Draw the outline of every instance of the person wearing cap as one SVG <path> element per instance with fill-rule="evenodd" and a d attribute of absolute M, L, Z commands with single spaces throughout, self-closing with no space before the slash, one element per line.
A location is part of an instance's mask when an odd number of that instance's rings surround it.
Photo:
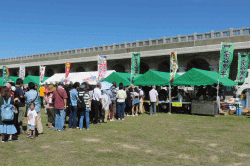
<path fill-rule="evenodd" d="M 64 88 L 63 87 L 63 82 L 59 82 L 58 87 L 53 92 L 53 97 L 52 97 L 54 102 L 55 114 L 56 114 L 55 121 L 55 129 L 59 131 L 62 131 L 64 129 L 65 117 L 66 113 L 65 111 L 67 107 L 67 99 L 68 97 L 66 92 Z"/>
<path fill-rule="evenodd" d="M 72 87 L 74 88 L 71 90 L 70 91 L 70 108 L 69 123 L 69 128 L 71 128 L 75 129 L 77 126 L 77 108 L 78 92 L 80 84 L 79 82 L 75 82 Z"/>
<path fill-rule="evenodd" d="M 79 127 L 81 131 L 83 128 L 83 121 L 85 116 L 86 126 L 86 130 L 89 130 L 89 116 L 90 106 L 91 104 L 90 97 L 88 89 L 90 89 L 87 87 L 89 87 L 87 83 L 85 82 L 84 82 L 80 85 L 78 97 L 80 99 L 81 97 L 79 96 L 82 96 L 85 104 L 86 105 L 86 109 L 82 108 L 78 108 L 78 111 L 80 115 L 78 116 L 80 116 L 79 121 Z"/>
<path fill-rule="evenodd" d="M 100 110 L 102 101 L 101 88 L 101 83 L 97 83 L 97 85 L 95 89 L 93 91 L 92 104 L 91 102 L 92 108 L 93 110 L 91 111 L 95 111 L 94 112 L 95 117 L 94 124 L 98 124 L 98 125 L 102 124 L 100 122 Z"/>
<path fill-rule="evenodd" d="M 53 97 L 53 93 L 56 89 L 56 87 L 52 84 L 51 83 L 48 87 L 49 91 L 48 89 L 48 93 L 46 93 L 45 98 L 45 100 L 47 104 L 46 106 L 48 118 L 48 128 L 51 129 L 56 129 L 53 126 L 53 125 L 55 122 L 55 113 L 54 106 Z"/>
<path fill-rule="evenodd" d="M 144 91 L 142 90 L 142 86 L 139 86 L 139 96 L 140 100 L 139 107 L 139 111 L 141 114 L 145 112 L 145 111 L 143 107 L 143 102 L 145 95 Z"/>

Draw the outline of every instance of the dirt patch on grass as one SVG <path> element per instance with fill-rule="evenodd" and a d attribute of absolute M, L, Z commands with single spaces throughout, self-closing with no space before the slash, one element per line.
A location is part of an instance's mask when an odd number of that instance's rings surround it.
<path fill-rule="evenodd" d="M 151 153 L 153 151 L 151 150 L 145 150 L 146 153 Z"/>
<path fill-rule="evenodd" d="M 217 147 L 218 145 L 219 144 L 212 143 L 208 145 L 212 147 Z"/>
<path fill-rule="evenodd" d="M 122 143 L 122 147 L 127 148 L 127 149 L 138 150 L 139 148 L 133 145 L 123 144 Z"/>
<path fill-rule="evenodd" d="M 212 162 L 219 162 L 219 158 L 215 155 L 209 157 Z"/>
<path fill-rule="evenodd" d="M 228 166 L 239 166 L 244 164 L 242 163 L 234 163 L 230 165 Z"/>
<path fill-rule="evenodd" d="M 46 149 L 50 148 L 50 146 L 41 146 L 41 148 Z"/>
<path fill-rule="evenodd" d="M 189 142 L 194 142 L 201 143 L 205 143 L 205 141 L 199 140 L 186 140 Z"/>
<path fill-rule="evenodd" d="M 191 158 L 187 155 L 185 154 L 181 154 L 177 156 L 181 159 L 189 159 Z"/>
<path fill-rule="evenodd" d="M 92 142 L 97 143 L 102 141 L 100 139 L 92 138 L 84 138 L 81 140 L 88 142 Z"/>
<path fill-rule="evenodd" d="M 112 152 L 112 150 L 110 149 L 100 149 L 96 151 L 100 152 Z"/>
<path fill-rule="evenodd" d="M 241 153 L 236 153 L 237 156 L 242 157 L 250 157 L 250 155 L 249 154 Z"/>

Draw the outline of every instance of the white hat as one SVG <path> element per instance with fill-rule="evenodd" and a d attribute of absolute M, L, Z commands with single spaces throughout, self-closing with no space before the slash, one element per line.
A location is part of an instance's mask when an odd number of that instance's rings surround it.
<path fill-rule="evenodd" d="M 16 87 L 15 86 L 11 86 L 11 91 L 13 91 L 13 93 L 16 89 Z"/>

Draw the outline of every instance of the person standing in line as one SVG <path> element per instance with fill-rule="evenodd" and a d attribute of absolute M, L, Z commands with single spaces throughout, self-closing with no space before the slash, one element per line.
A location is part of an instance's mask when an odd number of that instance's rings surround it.
<path fill-rule="evenodd" d="M 142 86 L 139 86 L 139 99 L 140 97 L 139 110 L 140 114 L 144 113 L 143 104 L 143 102 L 145 95 L 144 91 L 142 90 Z"/>
<path fill-rule="evenodd" d="M 37 114 L 35 110 L 35 106 L 32 102 L 29 107 L 30 107 L 30 108 L 27 115 L 28 119 L 29 131 L 29 135 L 25 138 L 29 138 L 34 139 L 35 137 L 35 129 L 37 122 Z"/>
<path fill-rule="evenodd" d="M 110 115 L 111 113 L 111 118 L 110 116 L 111 121 L 114 121 L 114 118 L 116 114 L 117 110 L 117 103 L 116 98 L 117 92 L 118 90 L 116 86 L 116 82 L 113 82 L 113 84 L 111 88 L 110 89 L 112 93 L 111 102 L 112 100 L 112 109 Z"/>
<path fill-rule="evenodd" d="M 30 104 L 34 103 L 35 105 L 35 110 L 37 113 L 37 126 L 38 134 L 43 134 L 43 128 L 41 120 L 41 116 L 39 100 L 39 96 L 40 96 L 38 91 L 35 90 L 35 84 L 31 82 L 28 84 L 29 90 L 29 91 L 25 93 L 25 97 L 27 108 L 28 106 L 28 112 L 30 108 L 29 109 Z M 27 131 L 29 131 L 28 124 L 27 126 Z"/>
<path fill-rule="evenodd" d="M 45 89 L 44 85 L 41 85 L 40 89 L 39 87 L 40 98 L 41 104 L 41 108 L 45 108 L 44 105 L 44 98 L 46 90 Z"/>
<path fill-rule="evenodd" d="M 135 116 L 133 115 L 138 116 L 139 102 L 140 104 L 139 97 L 139 92 L 138 88 L 134 88 L 133 99 L 132 114 L 132 116 Z M 134 110 L 136 110 L 135 113 L 134 115 Z"/>
<path fill-rule="evenodd" d="M 106 90 L 103 90 L 102 101 L 102 109 L 103 109 L 105 113 L 104 118 L 104 122 L 102 123 L 107 123 L 107 118 L 109 117 L 110 113 L 110 112 L 109 108 L 111 103 L 112 103 L 110 97 L 108 93 L 110 93 Z"/>
<path fill-rule="evenodd" d="M 55 127 L 53 127 L 53 125 L 55 122 L 55 113 L 54 106 L 53 97 L 53 93 L 56 89 L 56 87 L 53 84 L 49 85 L 49 87 L 48 93 L 46 93 L 45 99 L 47 104 L 46 109 L 47 107 L 48 123 L 48 128 L 51 129 L 55 129 Z"/>
<path fill-rule="evenodd" d="M 90 113 L 89 111 L 90 124 L 95 122 L 93 121 L 95 120 L 93 120 L 95 116 L 94 112 L 93 109 L 94 111 L 92 103 L 93 91 L 93 86 L 89 85 L 88 87 L 89 93 L 89 95 L 90 99 L 89 97 L 90 103 Z"/>
<path fill-rule="evenodd" d="M 97 86 L 93 91 L 92 103 L 91 103 L 93 111 L 92 109 L 93 112 L 94 110 L 95 116 L 94 124 L 98 124 L 98 125 L 102 124 L 100 122 L 100 107 L 102 102 L 101 89 L 101 83 L 97 83 Z"/>
<path fill-rule="evenodd" d="M 131 87 L 132 86 L 128 87 L 126 91 L 127 97 L 125 101 L 125 112 L 127 116 L 130 114 L 132 115 L 132 104 L 133 100 L 132 96 L 133 92 L 133 88 Z"/>
<path fill-rule="evenodd" d="M 15 100 L 15 107 L 16 107 L 18 112 L 17 115 L 17 124 L 16 126 L 17 130 L 17 134 L 23 134 L 25 133 L 23 129 L 23 122 L 26 110 L 25 107 L 25 100 L 24 93 L 22 89 L 23 84 L 23 80 L 20 78 L 18 78 L 16 82 L 16 88 L 14 92 Z"/>
<path fill-rule="evenodd" d="M 71 128 L 75 129 L 77 126 L 77 108 L 78 92 L 80 84 L 81 83 L 77 82 L 75 83 L 74 83 L 72 87 L 74 88 L 70 91 L 70 108 L 69 123 L 69 128 Z"/>
<path fill-rule="evenodd" d="M 156 112 L 156 104 L 158 101 L 158 92 L 156 91 L 156 87 L 155 84 L 152 88 L 152 91 L 151 89 L 149 93 L 150 101 L 150 105 L 151 103 L 150 110 L 150 115 L 157 115 Z"/>
<path fill-rule="evenodd" d="M 89 115 L 91 100 L 90 102 L 90 97 L 88 89 L 88 86 L 86 82 L 85 82 L 81 84 L 80 87 L 78 96 L 78 100 L 79 100 L 85 104 L 85 109 L 84 106 L 82 106 L 83 108 L 78 107 L 79 110 L 78 110 L 80 114 L 79 125 L 80 130 L 84 129 L 83 128 L 83 120 L 85 115 L 86 126 L 86 130 L 89 130 Z"/>
<path fill-rule="evenodd" d="M 56 117 L 55 118 L 55 129 L 59 131 L 62 131 L 64 129 L 65 117 L 66 113 L 65 111 L 67 107 L 67 94 L 64 88 L 63 89 L 63 84 L 61 81 L 56 89 L 55 91 L 54 89 L 53 95 L 54 105 Z"/>
<path fill-rule="evenodd" d="M 125 104 L 125 99 L 127 98 L 127 94 L 126 93 L 123 89 L 123 83 L 120 83 L 119 86 L 119 91 L 118 91 L 116 96 L 117 100 L 117 109 L 118 119 L 119 121 L 122 113 L 122 120 L 124 120 L 124 116 Z"/>
<path fill-rule="evenodd" d="M 2 136 L 2 142 L 5 142 L 5 135 L 9 135 L 9 137 L 8 141 L 10 142 L 12 141 L 12 137 L 17 131 L 14 125 L 14 119 L 11 121 L 4 121 L 2 120 L 3 110 L 5 106 L 6 108 L 6 104 L 9 105 L 8 109 L 12 108 L 13 113 L 14 115 L 15 108 L 13 108 L 14 106 L 14 101 L 12 97 L 11 98 L 11 93 L 9 88 L 5 86 L 1 88 L 0 106 L 1 109 L 0 114 L 1 112 L 0 121 L 0 129 Z"/>

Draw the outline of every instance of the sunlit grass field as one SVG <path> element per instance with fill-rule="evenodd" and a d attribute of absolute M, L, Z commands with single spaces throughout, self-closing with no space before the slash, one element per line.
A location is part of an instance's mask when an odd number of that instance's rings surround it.
<path fill-rule="evenodd" d="M 156 116 L 151 116 L 144 114 L 137 117 L 125 117 L 125 121 L 116 121 L 105 124 L 97 125 L 90 125 L 90 130 L 77 130 L 69 129 L 66 124 L 66 130 L 61 132 L 48 129 L 46 125 L 47 120 L 47 116 L 42 109 L 42 118 L 44 130 L 44 134 L 39 136 L 34 139 L 27 139 L 25 135 L 20 135 L 19 139 L 10 143 L 1 143 L 0 150 L 0 155 L 1 165 L 103 165 L 249 165 L 250 161 L 250 118 L 247 116 L 220 116 L 218 117 L 160 113 Z"/>

